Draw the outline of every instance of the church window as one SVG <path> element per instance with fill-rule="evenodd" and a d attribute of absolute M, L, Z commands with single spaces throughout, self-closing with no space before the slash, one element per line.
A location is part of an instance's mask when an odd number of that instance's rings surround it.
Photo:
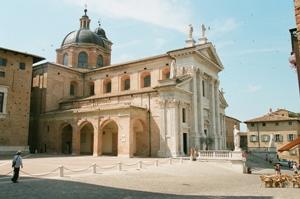
<path fill-rule="evenodd" d="M 5 72 L 1 71 L 0 72 L 0 77 L 5 77 Z"/>
<path fill-rule="evenodd" d="M 6 108 L 7 98 L 7 94 L 8 90 L 7 87 L 1 87 L 0 85 L 0 114 L 2 114 L 6 113 Z"/>
<path fill-rule="evenodd" d="M 205 83 L 203 79 L 202 81 L 202 94 L 204 98 L 206 94 L 205 91 Z"/>
<path fill-rule="evenodd" d="M 63 56 L 63 65 L 67 66 L 68 64 L 68 55 L 66 52 Z"/>
<path fill-rule="evenodd" d="M 129 90 L 130 88 L 130 79 L 126 79 L 124 82 L 124 90 Z"/>
<path fill-rule="evenodd" d="M 0 58 L 0 66 L 6 66 L 7 64 L 7 60 L 3 58 Z"/>
<path fill-rule="evenodd" d="M 121 80 L 121 89 L 122 91 L 126 90 L 130 90 L 130 77 L 127 75 L 126 75 L 122 77 Z"/>
<path fill-rule="evenodd" d="M 88 63 L 88 56 L 86 52 L 80 52 L 78 56 L 78 67 L 87 67 Z"/>
<path fill-rule="evenodd" d="M 182 108 L 182 122 L 185 123 L 186 121 L 186 109 L 184 108 Z"/>
<path fill-rule="evenodd" d="M 253 142 L 257 142 L 258 140 L 257 141 L 257 136 L 255 135 L 251 135 L 250 137 L 250 141 Z"/>
<path fill-rule="evenodd" d="M 97 67 L 103 67 L 103 56 L 101 55 L 99 55 L 97 59 Z"/>
<path fill-rule="evenodd" d="M 89 94 L 90 96 L 95 95 L 94 88 L 94 83 L 90 83 L 89 88 Z"/>
<path fill-rule="evenodd" d="M 276 134 L 275 137 L 275 142 L 283 142 L 283 136 L 279 134 Z"/>
<path fill-rule="evenodd" d="M 0 113 L 3 113 L 4 101 L 4 92 L 0 92 Z"/>
<path fill-rule="evenodd" d="M 24 70 L 25 70 L 26 66 L 26 64 L 22 62 L 20 63 L 19 64 L 19 69 Z"/>
<path fill-rule="evenodd" d="M 70 96 L 76 96 L 77 92 L 77 83 L 75 82 L 71 82 L 70 85 L 70 94 L 69 92 Z"/>
<path fill-rule="evenodd" d="M 293 141 L 295 138 L 295 134 L 288 134 L 288 141 Z"/>
<path fill-rule="evenodd" d="M 143 88 L 152 86 L 151 85 L 151 76 L 149 72 L 144 72 L 141 76 L 141 87 Z"/>
<path fill-rule="evenodd" d="M 105 93 L 111 93 L 112 86 L 111 81 L 111 79 L 105 79 L 104 82 L 103 87 L 104 85 L 104 90 L 103 88 L 104 92 Z"/>
<path fill-rule="evenodd" d="M 169 79 L 170 77 L 170 69 L 171 68 L 167 67 L 163 69 L 162 72 L 162 80 Z"/>

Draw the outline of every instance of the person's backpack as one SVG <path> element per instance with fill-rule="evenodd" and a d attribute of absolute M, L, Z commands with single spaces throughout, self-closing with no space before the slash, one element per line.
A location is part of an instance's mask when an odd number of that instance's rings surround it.
<path fill-rule="evenodd" d="M 20 157 L 18 155 L 17 157 L 14 161 L 13 159 L 12 167 L 15 167 L 17 159 Z"/>

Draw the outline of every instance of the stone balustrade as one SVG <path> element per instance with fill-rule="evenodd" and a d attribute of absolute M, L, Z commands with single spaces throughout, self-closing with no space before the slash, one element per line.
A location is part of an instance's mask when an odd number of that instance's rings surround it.
<path fill-rule="evenodd" d="M 214 150 L 210 150 L 208 151 L 198 151 L 198 159 L 203 160 L 243 160 L 244 158 L 241 151 L 224 151 L 220 150 L 212 151 Z"/>

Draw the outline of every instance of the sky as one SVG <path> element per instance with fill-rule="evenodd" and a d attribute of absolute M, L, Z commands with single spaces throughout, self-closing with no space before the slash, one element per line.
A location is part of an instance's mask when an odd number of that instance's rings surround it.
<path fill-rule="evenodd" d="M 105 29 L 107 37 L 113 42 L 112 53 L 112 63 L 118 63 L 164 53 L 168 51 L 184 47 L 187 36 L 187 28 L 190 23 L 194 28 L 194 39 L 198 40 L 200 36 L 200 25 L 204 24 L 211 29 L 207 33 L 208 40 L 213 43 L 224 66 L 224 70 L 219 73 L 220 81 L 220 86 L 223 90 L 229 106 L 226 110 L 226 114 L 243 121 L 265 114 L 271 109 L 284 108 L 294 112 L 300 112 L 300 100 L 296 73 L 290 68 L 288 60 L 291 50 L 291 44 L 289 30 L 295 27 L 293 0 L 253 0 L 249 1 L 235 0 L 88 0 L 29 0 L 23 1 L 17 0 L 1 1 L 0 18 L 1 22 L 0 37 L 0 46 L 12 49 L 36 54 L 44 57 L 49 61 L 55 61 L 56 54 L 55 50 L 60 47 L 64 37 L 70 32 L 79 28 L 79 19 L 83 14 L 84 5 L 87 4 L 88 15 L 91 19 L 91 29 L 97 28 L 99 19 L 103 29 Z"/>

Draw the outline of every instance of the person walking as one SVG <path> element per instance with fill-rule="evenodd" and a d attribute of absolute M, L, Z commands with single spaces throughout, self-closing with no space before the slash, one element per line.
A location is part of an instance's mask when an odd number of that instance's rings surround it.
<path fill-rule="evenodd" d="M 12 180 L 13 183 L 17 183 L 18 182 L 20 167 L 23 168 L 22 158 L 21 155 L 21 151 L 18 151 L 14 157 L 12 162 L 12 166 L 14 170 L 14 174 L 11 180 Z"/>
<path fill-rule="evenodd" d="M 276 163 L 274 167 L 275 171 L 276 176 L 277 175 L 281 175 L 281 165 L 278 163 Z"/>
<path fill-rule="evenodd" d="M 294 174 L 298 174 L 298 171 L 297 164 L 298 163 L 294 162 L 292 168 L 292 169 L 294 172 Z"/>

